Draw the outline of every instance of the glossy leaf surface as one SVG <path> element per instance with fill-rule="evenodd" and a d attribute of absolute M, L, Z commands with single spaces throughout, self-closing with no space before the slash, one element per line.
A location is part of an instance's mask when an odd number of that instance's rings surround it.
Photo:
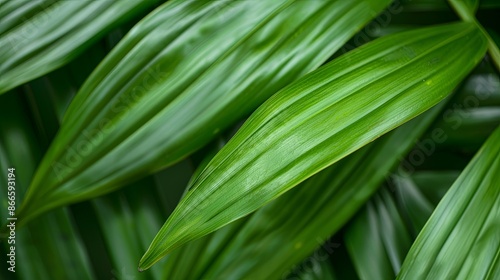
<path fill-rule="evenodd" d="M 191 240 L 198 238 L 256 210 L 316 173 L 433 106 L 446 97 L 481 59 L 486 49 L 486 42 L 480 31 L 471 23 L 459 23 L 404 32 L 378 39 L 339 58 L 290 85 L 268 100 L 253 114 L 224 148 L 220 151 L 195 180 L 192 187 L 162 228 L 141 260 L 140 268 L 148 268 L 171 250 Z"/>
<path fill-rule="evenodd" d="M 275 0 L 269 1 L 170 1 L 156 10 L 134 27 L 93 73 L 82 87 L 68 109 L 59 132 L 36 174 L 23 209 L 24 221 L 51 208 L 107 193 L 130 181 L 158 170 L 183 158 L 207 143 L 219 132 L 250 112 L 271 95 L 290 82 L 317 67 L 323 62 L 365 23 L 390 1 L 296 1 Z"/>
<path fill-rule="evenodd" d="M 407 256 L 397 279 L 421 279 L 425 278 L 438 279 L 498 279 L 500 275 L 499 257 L 500 253 L 500 159 L 500 127 L 490 137 L 452 186 L 438 206 L 420 233 Z"/>
<path fill-rule="evenodd" d="M 174 278 L 193 279 L 222 277 L 240 279 L 272 279 L 286 276 L 294 265 L 298 265 L 298 271 L 303 267 L 298 263 L 310 254 L 312 263 L 327 261 L 338 245 L 325 240 L 339 229 L 366 201 L 375 191 L 388 173 L 408 151 L 416 139 L 423 133 L 439 112 L 443 103 L 426 113 L 391 132 L 314 176 L 249 216 L 236 221 L 205 237 L 194 241 L 174 251 L 168 256 L 165 268 L 167 276 Z M 323 252 L 312 252 L 319 246 L 323 247 Z M 196 259 L 184 259 L 195 254 Z M 189 266 L 191 269 L 183 269 L 183 265 Z"/>
<path fill-rule="evenodd" d="M 51 71 L 69 62 L 113 28 L 142 13 L 157 4 L 158 0 L 137 0 L 99 1 L 58 1 L 54 0 L 38 1 L 15 0 L 3 3 L 0 8 L 0 94 Z"/>

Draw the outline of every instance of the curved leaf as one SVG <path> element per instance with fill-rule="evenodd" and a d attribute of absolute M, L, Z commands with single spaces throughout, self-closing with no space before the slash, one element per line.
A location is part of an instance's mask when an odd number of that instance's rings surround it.
<path fill-rule="evenodd" d="M 150 247 L 141 260 L 140 269 L 148 268 L 171 250 L 191 240 L 198 238 L 256 210 L 316 173 L 433 106 L 446 97 L 481 59 L 486 49 L 486 42 L 480 31 L 471 23 L 458 23 L 400 33 L 378 39 L 339 58 L 290 85 L 265 102 L 247 121 L 236 134 L 205 168 L 193 183 L 193 187 L 181 201 L 153 241 Z"/>
<path fill-rule="evenodd" d="M 497 128 L 452 186 L 440 203 L 420 233 L 407 256 L 397 279 L 498 279 L 500 275 L 500 161 L 500 128 Z"/>
<path fill-rule="evenodd" d="M 86 81 L 68 109 L 59 132 L 38 170 L 24 205 L 23 221 L 51 208 L 107 193 L 128 182 L 172 164 L 208 143 L 219 132 L 250 112 L 277 90 L 320 65 L 354 33 L 387 4 L 389 0 L 367 1 L 297 1 L 276 0 L 268 1 L 172 1 L 159 8 L 135 26 Z"/>
<path fill-rule="evenodd" d="M 54 0 L 42 1 L 10 1 L 0 7 L 0 15 L 5 15 L 0 21 L 0 95 L 19 85 L 41 76 L 65 64 L 73 59 L 87 47 L 115 27 L 127 20 L 139 15 L 147 9 L 157 4 L 158 0 L 147 0 L 89 1 L 58 1 Z"/>
<path fill-rule="evenodd" d="M 408 151 L 416 140 L 426 129 L 435 118 L 444 104 L 440 104 L 424 114 L 405 124 L 314 176 L 275 200 L 246 217 L 231 223 L 215 232 L 175 250 L 169 255 L 165 270 L 168 278 L 191 279 L 208 279 L 220 277 L 227 279 L 271 279 L 286 276 L 291 268 L 309 255 L 344 224 L 366 201 L 375 191 L 388 173 Z M 325 247 L 327 254 L 313 254 L 317 260 L 326 260 L 335 248 L 334 244 L 327 243 Z M 197 255 L 193 263 L 182 259 L 183 255 Z M 181 264 L 185 264 L 191 268 L 183 271 Z"/>

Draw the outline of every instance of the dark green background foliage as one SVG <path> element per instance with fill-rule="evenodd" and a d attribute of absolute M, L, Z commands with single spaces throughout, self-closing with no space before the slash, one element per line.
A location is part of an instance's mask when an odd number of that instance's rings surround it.
<path fill-rule="evenodd" d="M 8 229 L 1 227 L 0 279 L 480 279 L 500 279 L 500 50 L 499 1 L 493 0 L 297 0 L 185 1 L 137 0 L 0 0 L 0 146 L 1 226 L 8 220 L 7 168 L 16 167 L 16 273 L 7 271 Z"/>

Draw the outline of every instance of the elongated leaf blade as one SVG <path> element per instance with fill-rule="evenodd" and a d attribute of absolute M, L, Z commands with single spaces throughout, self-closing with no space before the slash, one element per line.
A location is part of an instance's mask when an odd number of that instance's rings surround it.
<path fill-rule="evenodd" d="M 452 186 L 438 206 L 416 240 L 406 258 L 397 279 L 498 279 L 500 275 L 500 235 L 500 137 L 500 128 L 497 128 Z"/>
<path fill-rule="evenodd" d="M 142 13 L 149 8 L 157 4 L 158 0 L 79 1 L 22 1 L 11 1 L 0 8 L 0 15 L 6 14 L 0 22 L 0 94 L 4 93 L 10 89 L 43 75 L 69 62 L 90 45 L 118 25 Z"/>
<path fill-rule="evenodd" d="M 414 142 L 426 129 L 440 111 L 443 103 L 391 132 L 302 183 L 298 186 L 250 215 L 231 223 L 215 232 L 175 250 L 168 257 L 166 272 L 167 278 L 175 277 L 184 279 L 215 278 L 219 277 L 231 279 L 273 279 L 286 276 L 292 267 L 296 265 L 321 245 L 325 248 L 326 253 L 314 254 L 316 259 L 325 260 L 335 251 L 335 244 L 328 243 L 323 245 L 323 241 L 336 232 L 366 201 L 375 191 L 388 173 L 410 149 Z M 197 255 L 192 263 L 181 258 L 186 255 Z M 182 270 L 181 264 L 189 266 L 189 270 Z"/>
<path fill-rule="evenodd" d="M 415 30 L 381 38 L 339 58 L 287 87 L 264 103 L 247 121 L 238 132 L 207 166 L 194 182 L 193 186 L 164 225 L 141 260 L 140 268 L 147 268 L 173 249 L 189 241 L 200 237 L 254 211 L 316 173 L 433 106 L 450 93 L 484 55 L 486 44 L 483 34 L 471 23 L 459 23 Z"/>
<path fill-rule="evenodd" d="M 133 28 L 130 32 L 91 75 L 78 93 L 67 112 L 60 130 L 37 173 L 23 208 L 24 221 L 50 208 L 110 192 L 128 182 L 172 164 L 209 142 L 217 133 L 252 111 L 262 102 L 282 87 L 317 67 L 322 63 L 365 23 L 390 1 L 297 1 L 275 0 L 271 1 L 171 1 L 158 9 Z"/>

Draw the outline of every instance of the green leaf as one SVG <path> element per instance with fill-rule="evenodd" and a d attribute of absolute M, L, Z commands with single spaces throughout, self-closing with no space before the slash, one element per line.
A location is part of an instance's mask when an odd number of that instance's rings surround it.
<path fill-rule="evenodd" d="M 63 208 L 41 216 L 28 226 L 20 229 L 16 226 L 16 274 L 17 278 L 13 278 L 12 273 L 7 279 L 65 279 L 70 278 L 93 279 L 94 277 L 86 250 L 76 228 L 71 215 L 67 208 Z M 16 205 L 20 204 L 42 154 L 42 149 L 37 141 L 33 126 L 20 94 L 12 93 L 2 96 L 0 106 L 0 154 L 1 206 L 1 213 L 2 225 L 6 222 L 8 205 L 7 196 L 7 178 L 7 168 L 15 168 L 16 179 L 15 183 Z M 11 244 L 6 241 L 5 236 L 1 236 L 2 245 L 9 253 Z"/>
<path fill-rule="evenodd" d="M 69 62 L 89 46 L 113 28 L 126 21 L 142 13 L 156 4 L 158 0 L 108 1 L 25 1 L 10 1 L 0 6 L 0 15 L 4 15 L 0 21 L 0 94 L 4 93 L 10 89 L 43 75 Z"/>
<path fill-rule="evenodd" d="M 156 10 L 136 25 L 90 76 L 73 101 L 64 118 L 62 126 L 38 170 L 23 206 L 23 222 L 51 208 L 101 195 L 180 160 L 209 142 L 221 131 L 248 114 L 276 91 L 319 66 L 351 36 L 390 1 L 297 1 L 275 0 L 271 1 L 171 1 Z"/>
<path fill-rule="evenodd" d="M 161 265 L 145 273 L 139 273 L 136 268 L 137 261 L 166 218 L 168 209 L 173 210 L 175 203 L 191 174 L 190 167 L 188 174 L 182 176 L 181 172 L 186 173 L 187 164 L 183 162 L 156 175 L 148 177 L 126 188 L 121 192 L 96 199 L 89 203 L 87 209 L 76 208 L 72 209 L 77 219 L 77 226 L 70 219 L 70 226 L 60 217 L 62 212 L 70 217 L 72 213 L 65 208 L 43 215 L 18 231 L 20 262 L 24 266 L 18 273 L 20 279 L 60 279 L 73 278 L 88 279 L 105 278 L 110 274 L 121 280 L 130 277 L 137 279 L 164 279 L 161 275 Z M 31 144 L 45 142 L 40 139 L 46 137 L 52 139 L 70 99 L 84 79 L 104 56 L 101 45 L 91 48 L 85 52 L 84 59 L 78 58 L 66 66 L 21 87 L 27 94 L 10 93 L 1 97 L 5 102 L 1 113 L 6 112 L 5 118 L 9 115 L 14 127 L 23 127 L 23 122 L 18 122 L 31 114 L 40 135 L 30 134 L 26 136 Z M 41 157 L 39 152 L 36 159 L 18 156 L 23 162 L 19 172 L 30 170 L 30 176 L 22 175 L 22 186 L 26 189 Z M 79 245 L 90 254 L 86 256 L 85 263 L 72 247 L 72 241 L 80 235 L 89 240 L 89 233 L 85 229 L 90 229 L 93 235 L 88 243 Z M 13 140 L 9 150 L 17 152 L 24 150 L 15 132 L 9 129 L 2 129 L 7 136 L 12 135 Z M 11 99 L 19 99 L 26 96 L 30 109 L 19 106 Z M 159 206 L 156 199 L 163 196 L 169 198 L 168 204 Z M 94 271 L 96 275 L 87 274 L 79 269 L 87 264 L 89 271 Z M 169 182 L 170 188 L 160 188 L 160 184 Z M 103 243 L 95 242 L 96 237 L 103 240 Z M 78 212 L 84 212 L 83 220 Z M 14 107 L 12 111 L 4 109 Z M 0 122 L 0 128 L 6 127 Z M 58 220 L 51 217 L 58 216 Z M 157 178 L 162 179 L 155 183 Z M 95 258 L 96 253 L 100 259 Z M 79 232 L 77 228 L 84 230 Z"/>
<path fill-rule="evenodd" d="M 477 10 L 479 4 L 479 0 L 447 0 L 449 1 L 451 5 L 459 15 L 461 18 L 467 21 L 474 22 L 475 20 L 475 14 Z"/>
<path fill-rule="evenodd" d="M 480 31 L 467 22 L 449 25 L 420 29 L 381 38 L 339 58 L 290 85 L 265 102 L 247 121 L 230 141 L 213 159 L 193 183 L 192 187 L 162 228 L 141 260 L 140 268 L 145 270 L 173 249 L 213 231 L 256 210 L 316 173 L 433 106 L 446 97 L 481 59 L 486 49 L 486 43 Z"/>
<path fill-rule="evenodd" d="M 500 229 L 500 190 L 499 186 L 500 178 L 500 127 L 490 137 L 452 186 L 438 206 L 416 240 L 406 258 L 400 273 L 397 279 L 498 279 L 500 275 L 500 239 L 498 233 Z"/>
<path fill-rule="evenodd" d="M 465 21 L 472 22 L 477 25 L 477 26 L 484 34 L 488 40 L 488 44 L 489 52 L 498 71 L 500 71 L 500 50 L 498 46 L 490 35 L 482 26 L 475 17 L 475 13 L 477 9 L 478 4 L 478 0 L 448 0 L 454 9 L 461 18 Z"/>
<path fill-rule="evenodd" d="M 394 279 L 402 266 L 403 260 L 421 229 L 444 194 L 442 190 L 446 191 L 452 184 L 449 180 L 450 176 L 456 180 L 455 172 L 437 172 L 432 173 L 426 172 L 418 172 L 411 177 L 405 172 L 392 176 L 391 187 L 385 187 L 379 190 L 347 227 L 344 234 L 344 239 L 351 259 L 360 278 L 372 280 L 379 279 Z M 417 186 L 413 179 L 415 177 L 425 178 L 425 184 Z M 427 189 L 428 193 L 422 191 L 423 186 L 427 187 L 432 186 Z M 438 199 L 429 201 L 427 195 Z"/>
<path fill-rule="evenodd" d="M 175 250 L 168 257 L 166 268 L 166 278 L 193 279 L 208 279 L 220 277 L 231 279 L 272 279 L 286 276 L 292 268 L 309 255 L 321 244 L 327 253 L 317 252 L 313 254 L 315 260 L 325 260 L 336 250 L 335 245 L 328 242 L 322 245 L 323 241 L 336 232 L 365 202 L 375 191 L 388 173 L 408 151 L 417 139 L 427 128 L 445 104 L 442 103 L 424 114 L 405 124 L 307 180 L 300 185 L 248 216 L 231 223 L 215 232 Z M 186 255 L 197 256 L 194 260 L 181 259 Z M 182 269 L 184 265 L 191 269 Z"/>
<path fill-rule="evenodd" d="M 135 267 L 142 250 L 147 247 L 147 239 L 154 236 L 154 232 L 161 224 L 159 215 L 160 211 L 154 199 L 154 188 L 153 178 L 147 178 L 138 182 L 142 188 L 142 192 L 138 193 L 133 197 L 128 196 L 123 192 L 95 199 L 91 201 L 100 225 L 106 245 L 112 261 L 115 275 L 123 277 L 128 276 L 137 279 L 161 279 L 159 267 L 145 273 L 139 274 Z M 135 184 L 130 187 L 137 187 Z M 138 203 L 140 207 L 136 206 Z"/>
<path fill-rule="evenodd" d="M 347 249 L 360 279 L 371 279 L 376 280 L 393 279 L 397 273 L 402 262 L 399 255 L 406 253 L 411 245 L 411 237 L 402 220 L 402 218 L 397 211 L 394 211 L 394 202 L 390 200 L 386 201 L 381 200 L 381 196 L 377 195 L 367 203 L 367 204 L 348 227 L 344 236 Z M 391 238 L 396 238 L 396 240 L 391 240 Z"/>

